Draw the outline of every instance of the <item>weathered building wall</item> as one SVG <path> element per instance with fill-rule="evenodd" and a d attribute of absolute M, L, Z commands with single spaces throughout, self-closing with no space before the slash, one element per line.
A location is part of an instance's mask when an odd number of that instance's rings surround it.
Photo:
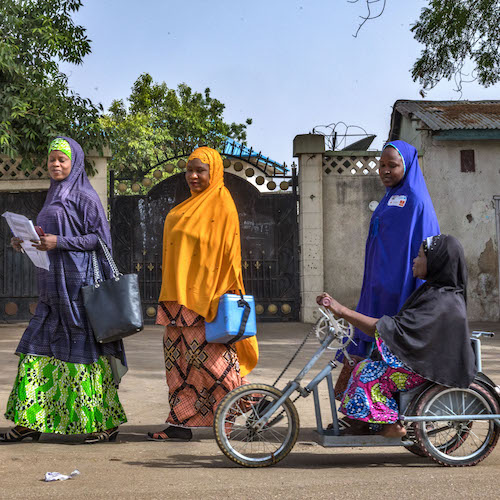
<path fill-rule="evenodd" d="M 422 135 L 422 152 L 424 156 L 426 182 L 435 207 L 442 232 L 456 236 L 464 246 L 469 273 L 468 294 L 468 315 L 471 320 L 498 320 L 500 316 L 499 306 L 498 259 L 497 235 L 493 197 L 500 194 L 500 141 L 445 141 Z M 475 160 L 475 172 L 461 172 L 460 150 L 474 150 Z"/>
<path fill-rule="evenodd" d="M 324 283 L 325 289 L 344 304 L 352 308 L 356 306 L 358 301 L 362 283 L 364 266 L 365 244 L 368 233 L 370 221 L 373 212 L 369 207 L 370 202 L 374 201 L 378 202 L 385 195 L 385 190 L 377 174 L 364 176 L 345 174 L 340 175 L 331 173 L 323 175 L 323 193 L 324 207 L 323 220 L 324 234 L 323 238 L 324 268 Z"/>

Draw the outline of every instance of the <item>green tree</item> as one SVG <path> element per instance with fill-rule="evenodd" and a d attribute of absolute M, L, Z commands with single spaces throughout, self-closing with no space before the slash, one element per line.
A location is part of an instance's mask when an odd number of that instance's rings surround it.
<path fill-rule="evenodd" d="M 90 52 L 90 42 L 82 26 L 75 25 L 71 17 L 82 5 L 81 0 L 1 0 L 0 5 L 0 153 L 13 157 L 23 156 L 23 167 L 28 168 L 45 158 L 49 141 L 57 134 L 68 135 L 81 143 L 84 149 L 101 148 L 104 142 L 98 119 L 103 108 L 69 90 L 67 77 L 59 69 L 59 62 L 81 64 L 84 56 Z"/>
<path fill-rule="evenodd" d="M 189 154 L 197 145 L 207 145 L 218 148 L 228 137 L 244 143 L 246 138 L 246 127 L 252 123 L 248 118 L 245 124 L 226 123 L 223 118 L 224 104 L 211 96 L 209 87 L 203 93 L 195 92 L 186 84 L 181 84 L 175 89 L 169 89 L 165 83 L 155 83 L 150 75 L 146 73 L 140 76 L 133 85 L 128 108 L 122 100 L 114 100 L 107 114 L 100 121 L 112 151 L 111 167 L 123 171 L 139 171 L 151 168 L 163 162 L 168 158 Z"/>
<path fill-rule="evenodd" d="M 423 9 L 419 19 L 411 29 L 417 41 L 424 45 L 424 49 L 412 69 L 413 80 L 420 82 L 425 90 L 432 88 L 442 79 L 455 80 L 460 91 L 464 81 L 473 79 L 483 86 L 487 87 L 500 81 L 500 0 L 429 0 L 429 6 Z M 471 73 L 465 75 L 463 71 L 468 62 L 471 67 Z"/>

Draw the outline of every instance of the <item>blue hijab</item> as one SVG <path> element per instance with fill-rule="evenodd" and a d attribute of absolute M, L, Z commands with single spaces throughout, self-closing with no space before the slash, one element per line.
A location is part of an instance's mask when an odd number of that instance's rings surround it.
<path fill-rule="evenodd" d="M 371 317 L 380 318 L 385 315 L 392 316 L 397 314 L 406 300 L 424 281 L 413 277 L 412 268 L 412 261 L 417 255 L 422 241 L 426 238 L 440 233 L 438 221 L 418 160 L 417 149 L 403 141 L 397 140 L 388 143 L 382 148 L 393 147 L 401 155 L 405 169 L 404 177 L 398 185 L 388 188 L 385 195 L 372 215 L 366 246 L 363 283 L 357 311 Z M 348 348 L 348 352 L 361 356 L 368 355 L 374 339 L 356 329 L 355 336 L 356 347 L 352 342 Z"/>

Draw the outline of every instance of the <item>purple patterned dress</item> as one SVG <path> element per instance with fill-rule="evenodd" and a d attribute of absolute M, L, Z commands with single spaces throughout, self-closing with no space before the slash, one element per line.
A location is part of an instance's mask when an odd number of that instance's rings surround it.
<path fill-rule="evenodd" d="M 349 418 L 377 424 L 396 423 L 399 418 L 398 409 L 394 394 L 412 389 L 424 383 L 426 379 L 415 373 L 403 363 L 391 352 L 377 332 L 375 333 L 376 345 L 383 359 L 378 362 L 367 359 L 360 362 L 354 369 L 343 397 L 339 410 Z"/>
<path fill-rule="evenodd" d="M 97 361 L 100 356 L 110 356 L 118 359 L 120 364 L 127 365 L 122 341 L 98 344 L 86 316 L 81 293 L 81 287 L 93 283 L 91 251 L 97 250 L 98 259 L 106 277 L 110 276 L 109 267 L 98 242 L 99 235 L 111 250 L 111 238 L 109 226 L 101 201 L 87 177 L 84 167 L 84 154 L 79 144 L 69 138 L 64 138 L 71 146 L 73 154 L 71 172 L 67 178 L 58 182 L 52 180 L 44 205 L 37 218 L 37 224 L 41 226 L 45 233 L 57 235 L 57 248 L 48 251 L 51 270 L 37 269 L 39 298 L 35 313 L 21 339 L 16 353 L 53 357 L 65 362 L 90 364 Z"/>
<path fill-rule="evenodd" d="M 103 207 L 84 170 L 84 155 L 81 147 L 70 138 L 59 138 L 68 143 L 71 170 L 67 178 L 57 182 L 52 179 L 45 203 L 37 218 L 37 223 L 44 231 L 57 236 L 57 247 L 49 252 L 50 270 L 38 269 L 39 300 L 35 313 L 21 339 L 16 351 L 19 356 L 18 370 L 8 402 L 5 417 L 16 424 L 41 433 L 78 434 L 93 433 L 113 429 L 127 420 L 118 396 L 116 384 L 126 365 L 125 355 L 122 340 L 98 345 L 86 315 L 80 287 L 93 283 L 91 251 L 99 249 L 98 235 L 111 248 L 110 231 Z M 105 276 L 109 278 L 109 269 L 102 251 L 98 251 L 98 259 Z M 112 370 L 120 364 L 122 369 Z"/>

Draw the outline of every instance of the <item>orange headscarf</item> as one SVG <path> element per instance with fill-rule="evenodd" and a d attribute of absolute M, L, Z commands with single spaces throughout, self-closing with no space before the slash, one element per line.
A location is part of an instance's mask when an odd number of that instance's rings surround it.
<path fill-rule="evenodd" d="M 208 321 L 212 321 L 216 315 L 220 296 L 230 291 L 245 291 L 242 278 L 240 232 L 238 214 L 232 198 L 224 184 L 222 159 L 217 151 L 207 147 L 202 147 L 195 150 L 187 161 L 197 158 L 210 167 L 210 184 L 202 193 L 191 193 L 191 197 L 171 210 L 167 216 L 164 227 L 163 249 L 162 284 L 159 301 L 175 301 L 201 315 Z M 252 337 L 235 343 L 242 377 L 247 374 L 257 365 L 258 355 L 258 347 L 256 338 Z"/>

